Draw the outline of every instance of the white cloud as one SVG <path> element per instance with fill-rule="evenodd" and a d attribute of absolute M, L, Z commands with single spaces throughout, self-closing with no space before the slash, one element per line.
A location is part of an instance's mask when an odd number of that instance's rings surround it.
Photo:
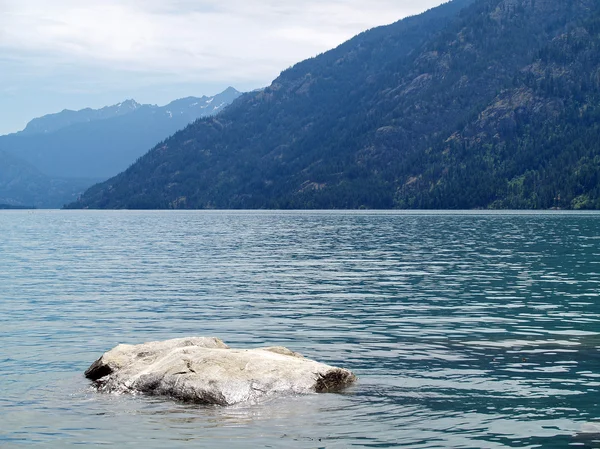
<path fill-rule="evenodd" d="M 0 5 L 0 55 L 15 55 L 33 65 L 42 57 L 44 67 L 60 70 L 65 65 L 108 67 L 114 70 L 168 74 L 180 80 L 227 80 L 266 82 L 287 66 L 333 47 L 367 28 L 392 22 L 407 15 L 416 13 L 441 2 L 434 0 L 420 2 L 393 0 L 308 0 L 302 2 L 279 0 L 173 0 L 104 0 L 92 2 L 76 0 L 1 0 Z"/>
<path fill-rule="evenodd" d="M 99 107 L 133 97 L 139 101 L 164 104 L 178 97 L 216 93 L 229 84 L 246 91 L 267 85 L 285 68 L 334 47 L 360 32 L 372 27 L 389 23 L 440 4 L 443 0 L 119 0 L 0 0 L 0 134 L 20 130 L 31 118 L 67 108 Z"/>

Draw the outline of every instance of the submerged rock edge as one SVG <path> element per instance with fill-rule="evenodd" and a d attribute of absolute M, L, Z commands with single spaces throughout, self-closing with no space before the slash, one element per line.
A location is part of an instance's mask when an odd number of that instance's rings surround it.
<path fill-rule="evenodd" d="M 92 380 L 98 391 L 110 393 L 140 393 L 171 398 L 200 404 L 221 405 L 231 405 L 242 402 L 257 402 L 276 395 L 290 395 L 316 393 L 337 392 L 356 382 L 357 378 L 350 370 L 331 366 L 308 359 L 284 347 L 273 347 L 250 349 L 232 349 L 216 337 L 190 337 L 135 345 L 119 345 L 104 354 L 85 371 L 85 377 Z"/>

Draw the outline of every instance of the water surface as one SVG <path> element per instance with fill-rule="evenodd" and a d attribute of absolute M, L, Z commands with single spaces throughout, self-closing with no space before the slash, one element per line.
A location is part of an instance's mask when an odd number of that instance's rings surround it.
<path fill-rule="evenodd" d="M 534 448 L 594 447 L 595 443 L 572 438 L 584 423 L 600 419 L 600 218 L 599 214 L 535 213 L 188 212 L 1 211 L 0 222 L 0 446 L 59 448 L 72 445 L 161 448 L 198 447 L 287 447 Z M 344 394 L 303 396 L 227 408 L 193 406 L 154 398 L 95 394 L 82 374 L 93 360 L 118 343 L 134 343 L 192 335 L 215 335 L 232 346 L 284 345 L 311 358 L 352 369 L 361 380 Z"/>

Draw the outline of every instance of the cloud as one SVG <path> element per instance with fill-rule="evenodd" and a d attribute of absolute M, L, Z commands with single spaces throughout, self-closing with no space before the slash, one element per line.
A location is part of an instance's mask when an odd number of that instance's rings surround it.
<path fill-rule="evenodd" d="M 31 77 L 32 67 L 43 68 L 40 78 L 47 72 L 64 71 L 72 66 L 145 74 L 150 77 L 158 75 L 171 76 L 174 81 L 214 81 L 266 83 L 291 64 L 336 46 L 359 32 L 377 25 L 386 24 L 440 3 L 435 0 L 424 2 L 393 0 L 308 0 L 301 2 L 286 0 L 103 0 L 92 2 L 76 0 L 0 0 L 0 57 L 17 59 Z"/>
<path fill-rule="evenodd" d="M 443 0 L 188 0 L 0 0 L 0 134 L 22 129 L 31 118 L 68 108 L 100 107 L 134 97 L 139 101 L 163 104 L 180 97 L 216 93 L 231 84 L 242 91 L 266 86 L 285 68 L 334 47 L 364 30 L 392 22 L 440 4 Z"/>

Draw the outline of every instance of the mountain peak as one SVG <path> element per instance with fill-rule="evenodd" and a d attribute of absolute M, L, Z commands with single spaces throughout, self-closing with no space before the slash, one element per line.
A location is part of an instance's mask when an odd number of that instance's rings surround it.
<path fill-rule="evenodd" d="M 134 110 L 137 109 L 142 106 L 142 105 L 133 99 L 129 99 L 124 101 L 113 106 L 111 107 L 116 108 L 126 108 Z"/>
<path fill-rule="evenodd" d="M 174 113 L 177 114 L 182 112 L 174 112 L 174 110 L 181 109 L 182 111 L 186 109 L 200 111 L 198 118 L 201 116 L 207 116 L 220 111 L 223 108 L 228 105 L 242 94 L 234 88 L 230 87 L 224 91 L 213 96 L 192 97 L 192 96 L 176 100 L 159 109 L 168 110 L 168 114 Z"/>
<path fill-rule="evenodd" d="M 218 113 L 234 100 L 231 94 L 229 98 L 223 97 L 213 102 L 214 97 L 189 97 L 174 101 L 165 106 L 145 105 L 130 99 L 95 110 L 90 108 L 77 111 L 67 110 L 32 120 L 24 132 L 0 137 L 0 148 L 5 148 L 13 154 L 35 166 L 44 174 L 55 177 L 85 177 L 99 179 L 105 179 L 125 169 L 156 144 L 200 118 Z"/>
<path fill-rule="evenodd" d="M 51 133 L 78 123 L 85 123 L 114 117 L 128 114 L 137 110 L 142 106 L 133 99 L 129 99 L 114 105 L 105 107 L 98 109 L 86 108 L 75 111 L 73 110 L 65 109 L 58 113 L 50 114 L 31 120 L 20 134 L 28 135 L 41 133 L 46 134 Z"/>

